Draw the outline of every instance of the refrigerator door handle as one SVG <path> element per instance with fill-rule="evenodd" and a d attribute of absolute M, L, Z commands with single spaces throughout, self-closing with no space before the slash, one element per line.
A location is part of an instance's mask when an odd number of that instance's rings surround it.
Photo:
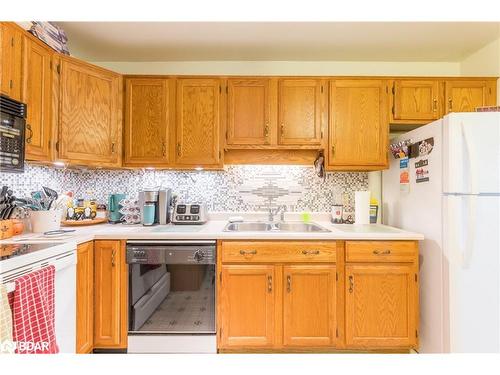
<path fill-rule="evenodd" d="M 477 196 L 473 195 L 463 196 L 462 199 L 467 199 L 467 210 L 466 214 L 468 218 L 466 228 L 462 228 L 467 232 L 463 250 L 461 254 L 461 261 L 463 269 L 469 269 L 471 260 L 474 247 L 476 227 L 477 205 Z"/>
<path fill-rule="evenodd" d="M 470 137 L 467 133 L 466 128 L 464 123 L 462 121 L 461 126 L 461 133 L 467 153 L 467 158 L 469 173 L 469 182 L 470 194 L 478 194 L 478 190 L 477 186 L 479 177 L 477 171 L 477 164 L 478 160 L 476 156 L 476 150 L 475 145 L 471 142 Z M 464 162 L 465 165 L 465 159 Z"/>

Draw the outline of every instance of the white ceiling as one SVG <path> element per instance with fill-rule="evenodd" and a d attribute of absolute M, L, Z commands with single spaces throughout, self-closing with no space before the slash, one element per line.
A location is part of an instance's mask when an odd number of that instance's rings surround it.
<path fill-rule="evenodd" d="M 458 22 L 445 23 L 415 22 L 408 23 L 368 22 L 330 22 L 326 23 L 260 22 L 191 22 L 57 22 L 68 34 L 70 50 L 73 54 L 91 61 L 200 61 L 219 60 L 322 61 L 458 61 L 499 37 L 499 23 Z"/>

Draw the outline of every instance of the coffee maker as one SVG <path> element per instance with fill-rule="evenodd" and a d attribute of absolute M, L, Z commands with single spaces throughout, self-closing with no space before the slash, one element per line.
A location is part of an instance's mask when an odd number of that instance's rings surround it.
<path fill-rule="evenodd" d="M 162 225 L 170 223 L 171 189 L 147 189 L 139 192 L 139 205 L 141 212 L 141 220 L 143 225 L 148 226 L 158 224 Z"/>

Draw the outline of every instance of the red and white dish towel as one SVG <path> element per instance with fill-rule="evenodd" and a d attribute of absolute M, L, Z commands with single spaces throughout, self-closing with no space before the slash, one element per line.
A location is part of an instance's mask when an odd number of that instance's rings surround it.
<path fill-rule="evenodd" d="M 23 276 L 15 280 L 15 289 L 12 303 L 13 323 L 13 339 L 16 344 L 16 353 L 31 354 L 47 354 L 58 353 L 59 349 L 56 342 L 55 329 L 55 267 L 51 265 Z"/>

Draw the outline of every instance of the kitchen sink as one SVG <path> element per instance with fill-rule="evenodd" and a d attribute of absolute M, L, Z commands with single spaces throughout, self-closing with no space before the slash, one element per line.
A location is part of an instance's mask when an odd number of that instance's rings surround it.
<path fill-rule="evenodd" d="M 228 223 L 224 229 L 225 232 L 330 232 L 330 231 L 314 223 L 292 222 L 278 222 L 274 223 L 272 222 L 268 223 L 264 222 L 238 222 L 236 223 Z"/>

